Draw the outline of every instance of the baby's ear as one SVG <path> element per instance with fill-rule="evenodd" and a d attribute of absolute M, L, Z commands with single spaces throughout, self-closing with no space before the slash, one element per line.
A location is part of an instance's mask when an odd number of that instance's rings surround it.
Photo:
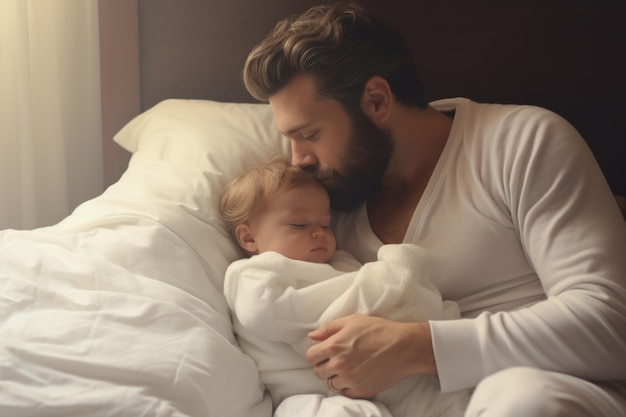
<path fill-rule="evenodd" d="M 251 227 L 247 224 L 240 224 L 235 229 L 235 235 L 237 242 L 241 247 L 244 251 L 251 255 L 258 253 L 258 248 Z"/>

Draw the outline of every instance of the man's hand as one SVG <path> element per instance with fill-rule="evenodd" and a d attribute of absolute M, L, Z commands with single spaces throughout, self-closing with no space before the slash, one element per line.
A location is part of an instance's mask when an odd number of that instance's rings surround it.
<path fill-rule="evenodd" d="M 344 395 L 354 398 L 370 398 L 396 384 L 408 376 L 418 374 L 437 375 L 429 324 L 425 322 L 415 323 L 399 323 L 375 317 L 359 315 L 352 315 L 332 321 L 309 333 L 310 339 L 320 342 L 307 350 L 306 360 L 313 365 L 316 376 L 324 381 L 333 376 L 332 385 L 341 390 Z"/>

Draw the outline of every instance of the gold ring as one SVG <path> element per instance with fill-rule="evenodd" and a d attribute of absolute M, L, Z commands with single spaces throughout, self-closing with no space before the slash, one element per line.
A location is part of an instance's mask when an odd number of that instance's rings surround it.
<path fill-rule="evenodd" d="M 330 376 L 332 377 L 327 378 L 326 383 L 329 390 L 334 393 L 341 393 L 341 390 L 337 389 L 334 385 L 332 381 L 334 377 L 338 376 L 336 375 Z"/>

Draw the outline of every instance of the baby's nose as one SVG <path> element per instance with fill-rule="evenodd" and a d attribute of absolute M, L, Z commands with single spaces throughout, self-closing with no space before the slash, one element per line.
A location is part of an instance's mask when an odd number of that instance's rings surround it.
<path fill-rule="evenodd" d="M 318 238 L 324 235 L 324 230 L 321 226 L 317 225 L 319 226 L 314 226 L 312 230 L 312 235 L 314 238 Z"/>

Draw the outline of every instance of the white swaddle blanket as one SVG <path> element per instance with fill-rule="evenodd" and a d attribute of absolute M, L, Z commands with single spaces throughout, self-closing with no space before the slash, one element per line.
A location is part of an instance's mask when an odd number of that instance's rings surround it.
<path fill-rule="evenodd" d="M 351 408 L 354 414 L 348 415 L 369 416 L 454 416 L 461 415 L 468 397 L 467 393 L 441 394 L 435 378 L 426 376 L 411 377 L 376 397 L 376 402 L 349 399 L 342 396 L 330 396 L 325 384 L 314 376 L 311 365 L 305 360 L 305 352 L 313 343 L 307 336 L 308 332 L 331 320 L 351 314 L 363 314 L 382 317 L 397 321 L 420 321 L 432 319 L 451 319 L 460 317 L 457 304 L 444 300 L 429 279 L 436 272 L 430 270 L 426 252 L 414 244 L 384 245 L 378 252 L 378 261 L 361 265 L 346 252 L 338 251 L 331 264 L 321 264 L 292 260 L 274 252 L 268 252 L 234 262 L 226 273 L 224 291 L 233 315 L 234 326 L 242 349 L 256 361 L 261 378 L 270 393 L 278 415 L 346 415 L 346 410 Z"/>

